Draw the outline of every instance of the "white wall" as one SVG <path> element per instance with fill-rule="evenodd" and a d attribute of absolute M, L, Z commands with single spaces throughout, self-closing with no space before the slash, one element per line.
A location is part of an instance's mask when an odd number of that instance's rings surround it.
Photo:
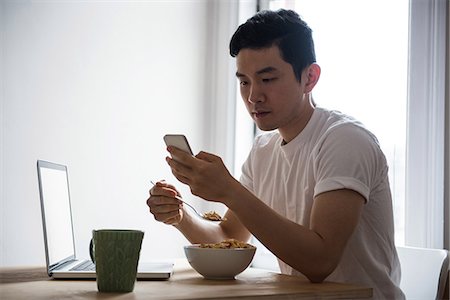
<path fill-rule="evenodd" d="M 446 232 L 446 237 L 444 237 L 445 242 L 444 245 L 446 249 L 450 249 L 450 3 L 447 3 L 447 64 L 446 77 L 447 75 L 446 88 L 446 103 L 447 108 L 446 121 L 447 140 L 446 145 L 446 159 L 447 163 L 446 170 L 446 178 L 444 184 L 446 198 L 447 204 L 447 209 L 445 222 L 445 226 L 444 232 Z"/>
<path fill-rule="evenodd" d="M 3 189 L 3 152 L 4 138 L 3 140 L 4 130 L 3 106 L 4 100 L 4 90 L 3 86 L 4 70 L 3 64 L 4 32 L 3 27 L 4 29 L 4 12 L 3 3 L 4 2 L 0 1 L 0 265 L 2 265 L 4 260 L 4 245 L 3 247 L 5 241 L 3 237 L 4 227 L 4 220 Z"/>
<path fill-rule="evenodd" d="M 174 228 L 156 222 L 149 213 L 145 203 L 151 180 L 161 179 L 174 180 L 164 160 L 166 154 L 162 136 L 169 132 L 181 132 L 187 134 L 194 149 L 208 149 L 209 137 L 201 129 L 208 125 L 203 109 L 207 100 L 204 86 L 210 84 L 206 72 L 208 61 L 207 29 L 208 0 L 175 1 L 121 2 L 103 1 L 4 1 L 0 7 L 2 44 L 2 57 L 0 64 L 2 80 L 0 153 L 1 181 L 1 266 L 18 265 L 41 265 L 45 262 L 36 169 L 36 159 L 42 159 L 67 164 L 69 168 L 77 252 L 82 256 L 87 256 L 87 248 L 92 228 L 137 228 L 146 231 L 141 259 L 183 257 L 182 246 L 186 241 Z M 180 187 L 186 195 L 187 189 Z"/>

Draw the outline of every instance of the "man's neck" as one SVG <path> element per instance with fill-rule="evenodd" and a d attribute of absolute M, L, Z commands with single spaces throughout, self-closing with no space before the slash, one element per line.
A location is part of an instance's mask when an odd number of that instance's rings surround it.
<path fill-rule="evenodd" d="M 312 99 L 312 97 L 309 97 L 309 100 L 298 116 L 295 125 L 288 128 L 279 128 L 278 130 L 283 139 L 282 145 L 284 145 L 288 143 L 292 140 L 299 134 L 301 133 L 308 123 L 311 118 L 315 108 L 315 105 Z"/>

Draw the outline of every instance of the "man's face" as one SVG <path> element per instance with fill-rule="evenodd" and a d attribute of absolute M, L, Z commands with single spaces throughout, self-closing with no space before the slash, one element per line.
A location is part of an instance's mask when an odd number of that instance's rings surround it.
<path fill-rule="evenodd" d="M 240 83 L 240 92 L 248 111 L 258 127 L 265 131 L 277 129 L 290 131 L 295 128 L 301 118 L 302 114 L 309 102 L 304 96 L 305 92 L 305 87 L 304 83 L 308 79 L 302 73 L 302 80 L 298 81 L 295 76 L 292 66 L 282 59 L 277 45 L 272 47 L 257 50 L 251 49 L 242 49 L 236 57 L 237 70 L 236 75 Z"/>

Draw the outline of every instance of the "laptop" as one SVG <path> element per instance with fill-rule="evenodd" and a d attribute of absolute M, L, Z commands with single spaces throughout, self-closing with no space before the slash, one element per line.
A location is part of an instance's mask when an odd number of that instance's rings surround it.
<path fill-rule="evenodd" d="M 82 259 L 78 259 L 75 252 L 75 241 L 72 218 L 68 174 L 67 166 L 42 160 L 37 160 L 37 167 L 42 219 L 47 269 L 47 273 L 51 277 L 59 279 L 91 279 L 96 278 L 95 267 L 91 260 Z M 166 279 L 170 278 L 173 272 L 173 262 L 139 262 L 137 277 L 139 279 Z"/>

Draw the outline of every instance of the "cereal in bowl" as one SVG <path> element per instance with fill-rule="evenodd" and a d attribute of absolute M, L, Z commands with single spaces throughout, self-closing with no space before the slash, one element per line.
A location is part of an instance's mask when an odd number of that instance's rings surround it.
<path fill-rule="evenodd" d="M 226 249 L 245 248 L 254 248 L 254 246 L 250 244 L 234 239 L 227 239 L 218 243 L 202 243 L 200 244 L 200 248 L 209 248 Z"/>

